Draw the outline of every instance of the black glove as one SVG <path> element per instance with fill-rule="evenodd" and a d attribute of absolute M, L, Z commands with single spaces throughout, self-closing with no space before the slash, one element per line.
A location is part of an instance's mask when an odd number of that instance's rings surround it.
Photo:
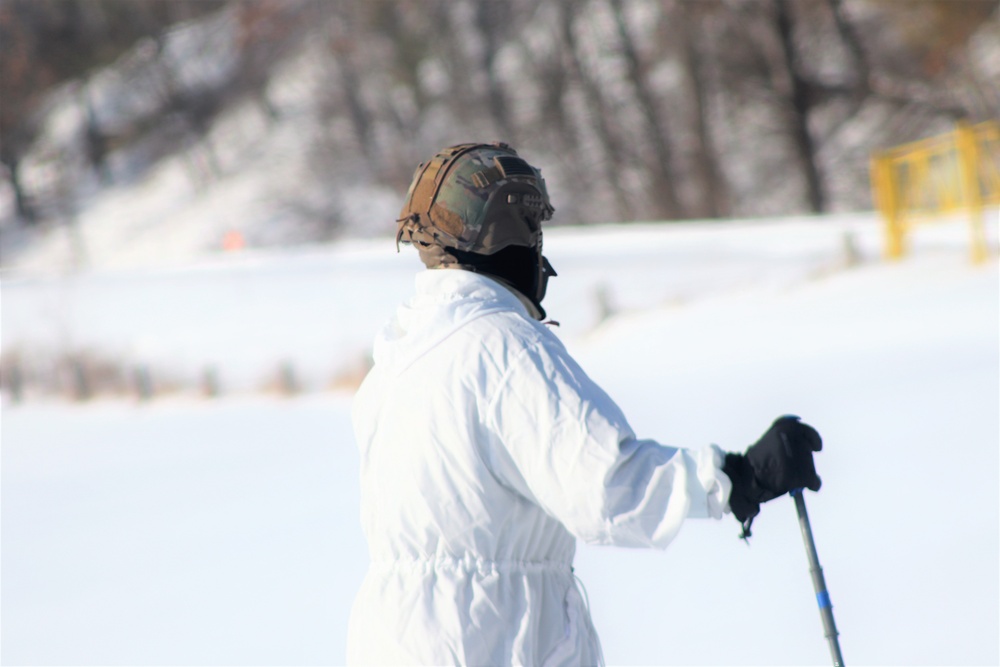
<path fill-rule="evenodd" d="M 732 481 L 732 490 L 729 501 L 730 509 L 743 526 L 743 538 L 749 538 L 752 520 L 759 512 L 761 504 L 795 489 L 808 488 L 814 492 L 820 489 L 821 481 L 816 473 L 813 460 L 813 452 L 822 451 L 822 440 L 817 431 L 794 416 L 784 416 L 777 419 L 763 436 L 743 454 L 731 453 L 726 455 L 723 471 Z"/>

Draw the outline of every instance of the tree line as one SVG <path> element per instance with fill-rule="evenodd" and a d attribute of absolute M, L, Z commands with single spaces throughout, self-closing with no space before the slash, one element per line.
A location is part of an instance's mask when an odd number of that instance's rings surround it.
<path fill-rule="evenodd" d="M 85 97 L 87 79 L 145 43 L 144 78 L 155 72 L 163 81 L 156 104 L 115 123 L 90 112 L 79 136 L 81 154 L 99 181 L 115 180 L 105 165 L 109 152 L 142 149 L 150 162 L 150 137 L 161 137 L 162 152 L 204 135 L 234 101 L 251 100 L 274 119 L 284 112 L 269 95 L 282 64 L 307 49 L 322 75 L 314 90 L 316 115 L 329 130 L 316 137 L 312 156 L 318 174 L 339 174 L 404 191 L 415 165 L 445 144 L 473 138 L 505 140 L 544 168 L 562 222 L 696 219 L 869 208 L 867 161 L 870 150 L 949 129 L 957 119 L 982 120 L 1000 115 L 998 10 L 992 0 L 347 0 L 3 0 L 0 7 L 0 159 L 23 226 L 45 218 L 42 197 L 18 181 L 22 159 L 32 151 L 50 89 L 74 80 Z M 179 75 L 164 46 L 172 28 L 224 16 L 226 71 L 197 85 Z"/>

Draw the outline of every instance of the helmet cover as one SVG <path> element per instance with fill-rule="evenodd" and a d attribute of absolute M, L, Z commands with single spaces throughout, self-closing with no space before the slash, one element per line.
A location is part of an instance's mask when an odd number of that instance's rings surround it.
<path fill-rule="evenodd" d="M 398 220 L 397 243 L 415 243 L 489 255 L 512 245 L 541 247 L 541 222 L 550 219 L 553 211 L 540 170 L 528 164 L 507 144 L 498 142 L 493 144 L 462 144 L 448 147 L 417 168 Z"/>

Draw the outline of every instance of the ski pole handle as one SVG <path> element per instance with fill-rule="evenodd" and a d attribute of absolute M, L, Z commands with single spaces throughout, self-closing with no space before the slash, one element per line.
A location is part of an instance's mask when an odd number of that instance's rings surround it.
<path fill-rule="evenodd" d="M 832 605 L 819 561 L 806 508 L 802 489 L 795 489 L 790 492 L 794 499 L 809 563 L 818 605 L 824 628 L 824 633 L 829 643 L 834 667 L 845 667 L 839 646 L 838 635 L 832 611 Z"/>

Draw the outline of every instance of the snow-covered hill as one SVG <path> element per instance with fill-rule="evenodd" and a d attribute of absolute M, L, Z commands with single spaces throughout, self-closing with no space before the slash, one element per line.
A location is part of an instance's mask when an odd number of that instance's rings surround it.
<path fill-rule="evenodd" d="M 257 248 L 297 246 L 330 235 L 316 226 L 324 223 L 317 211 L 336 200 L 337 220 L 327 221 L 338 237 L 364 238 L 390 231 L 397 215 L 401 194 L 363 180 L 363 174 L 332 172 L 317 175 L 316 137 L 324 132 L 317 108 L 323 75 L 322 60 L 314 56 L 308 42 L 272 76 L 266 109 L 256 97 L 227 106 L 203 137 L 188 138 L 154 161 L 140 147 L 110 155 L 111 184 L 99 184 L 93 171 L 84 162 L 78 137 L 85 133 L 87 113 L 98 113 L 113 120 L 129 111 L 122 98 L 141 106 L 155 104 L 162 92 L 145 78 L 163 68 L 150 66 L 129 76 L 129 62 L 120 63 L 90 80 L 85 97 L 75 82 L 53 93 L 42 134 L 22 167 L 25 184 L 41 198 L 63 190 L 73 192 L 70 209 L 53 215 L 41 229 L 16 229 L 11 194 L 0 190 L 0 246 L 4 275 L 147 267 L 186 263 L 223 252 L 227 238 L 237 234 L 241 245 Z M 189 53 L 177 63 L 177 76 L 194 71 L 203 79 L 220 68 L 216 60 L 203 54 L 199 60 Z M 79 104 L 80 97 L 91 100 L 92 109 Z M 267 109 L 280 109 L 280 115 L 272 118 Z"/>

